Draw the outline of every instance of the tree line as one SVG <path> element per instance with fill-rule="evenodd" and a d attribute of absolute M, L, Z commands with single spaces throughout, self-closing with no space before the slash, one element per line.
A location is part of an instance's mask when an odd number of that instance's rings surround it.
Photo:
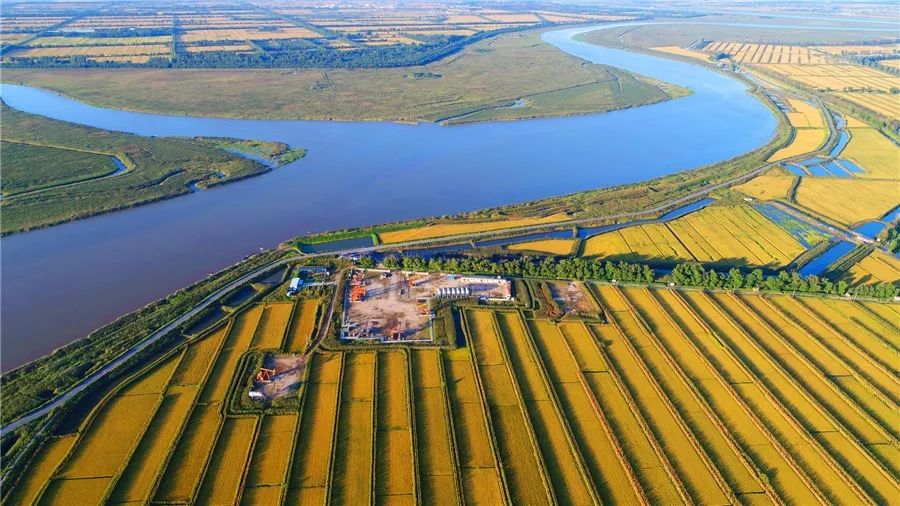
<path fill-rule="evenodd" d="M 551 257 L 540 258 L 524 256 L 507 258 L 458 256 L 434 256 L 426 259 L 418 256 L 390 255 L 383 258 L 381 263 L 385 268 L 415 271 L 437 271 L 455 273 L 498 275 L 512 277 L 550 278 L 632 283 L 670 282 L 680 286 L 720 289 L 760 290 L 785 293 L 809 293 L 857 296 L 890 299 L 900 294 L 900 283 L 881 283 L 873 285 L 850 286 L 845 280 L 833 280 L 813 275 L 803 276 L 797 272 L 780 271 L 776 274 L 766 276 L 760 268 L 746 273 L 735 267 L 724 273 L 695 262 L 687 262 L 676 265 L 669 274 L 659 275 L 646 264 L 612 261 L 583 257 L 558 259 Z M 357 264 L 365 268 L 376 266 L 373 257 L 362 257 Z"/>

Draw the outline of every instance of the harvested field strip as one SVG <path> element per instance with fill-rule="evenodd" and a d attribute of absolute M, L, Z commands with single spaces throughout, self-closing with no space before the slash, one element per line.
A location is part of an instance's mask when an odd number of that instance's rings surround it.
<path fill-rule="evenodd" d="M 567 348 L 557 327 L 546 320 L 529 320 L 530 332 L 547 368 L 548 376 L 558 395 L 562 411 L 567 417 L 574 439 L 578 444 L 594 485 L 603 503 L 636 504 L 643 502 L 643 492 L 595 400 L 587 387 L 574 356 Z"/>
<path fill-rule="evenodd" d="M 154 488 L 162 473 L 166 460 L 175 446 L 178 437 L 182 430 L 199 391 L 197 386 L 179 387 L 170 388 L 122 474 L 118 480 L 110 498 L 110 502 L 145 502 L 151 499 Z"/>
<path fill-rule="evenodd" d="M 178 363 L 179 355 L 175 355 L 155 367 L 118 392 L 108 403 L 100 407 L 99 411 L 81 435 L 58 475 L 65 478 L 81 478 L 118 475 L 125 466 L 163 398 L 158 391 L 171 376 Z"/>
<path fill-rule="evenodd" d="M 337 422 L 343 359 L 344 355 L 340 353 L 314 353 L 311 359 L 309 378 L 307 384 L 299 434 L 294 453 L 289 482 L 288 503 L 295 504 L 302 502 L 324 504 L 327 497 L 333 444 Z"/>
<path fill-rule="evenodd" d="M 781 498 L 787 503 L 804 504 L 822 503 L 823 499 L 806 475 L 781 445 L 775 440 L 756 415 L 737 393 L 736 388 L 751 381 L 741 373 L 740 380 L 722 375 L 714 365 L 720 346 L 712 332 L 684 302 L 676 292 L 666 290 L 650 292 L 678 326 L 681 332 L 656 334 L 661 344 L 685 372 L 723 422 L 745 453 L 755 464 L 757 469 L 766 469 L 768 479 Z"/>
<path fill-rule="evenodd" d="M 252 340 L 263 310 L 263 305 L 256 305 L 241 313 L 235 320 L 213 366 L 209 380 L 205 384 L 201 395 L 200 402 L 206 403 L 223 401 L 240 357 L 248 348 Z"/>
<path fill-rule="evenodd" d="M 303 353 L 307 348 L 311 340 L 316 321 L 316 317 L 319 301 L 314 299 L 305 299 L 297 303 L 298 307 L 294 308 L 293 316 L 290 325 L 285 342 L 284 351 L 294 353 Z"/>
<path fill-rule="evenodd" d="M 705 504 L 723 504 L 731 500 L 731 490 L 706 455 L 690 430 L 681 420 L 659 385 L 655 381 L 630 344 L 640 347 L 650 347 L 652 343 L 629 306 L 629 311 L 608 312 L 618 339 L 606 346 L 604 350 L 616 368 L 624 386 L 629 392 L 658 442 L 663 453 L 680 479 L 692 501 Z M 603 286 L 598 290 L 603 302 L 617 297 L 625 301 L 613 286 Z"/>
<path fill-rule="evenodd" d="M 461 489 L 466 503 L 497 504 L 506 503 L 506 494 L 495 452 L 494 441 L 490 431 L 487 415 L 478 384 L 469 348 L 461 348 L 445 353 L 444 367 L 447 381 L 453 424 L 455 432 L 459 465 L 461 472 Z"/>
<path fill-rule="evenodd" d="M 44 505 L 77 504 L 81 506 L 98 505 L 103 504 L 104 495 L 112 482 L 113 477 L 96 477 L 94 478 L 62 479 L 56 478 L 49 483 L 38 504 Z"/>
<path fill-rule="evenodd" d="M 844 336 L 819 317 L 798 299 L 785 297 L 771 297 L 772 302 L 786 313 L 798 315 L 803 321 L 809 332 L 843 361 L 849 368 L 867 381 L 879 395 L 896 407 L 898 394 L 895 377 L 889 373 L 879 364 Z"/>
<path fill-rule="evenodd" d="M 490 231 L 534 225 L 552 223 L 569 219 L 563 212 L 549 216 L 538 218 L 525 218 L 506 220 L 475 223 L 451 223 L 430 225 L 423 227 L 384 233 L 380 234 L 380 239 L 384 244 L 410 241 L 414 240 Z"/>
<path fill-rule="evenodd" d="M 439 350 L 410 350 L 412 371 L 413 405 L 415 409 L 416 444 L 417 460 L 419 465 L 420 493 L 422 502 L 426 504 L 451 504 L 459 502 L 459 493 L 456 472 L 456 459 L 447 400 L 447 392 L 443 382 L 443 373 Z"/>
<path fill-rule="evenodd" d="M 286 328 L 291 318 L 291 314 L 293 305 L 288 303 L 280 303 L 276 304 L 267 304 L 264 309 L 253 337 L 250 349 L 266 349 L 277 350 L 281 349 L 285 334 Z"/>
<path fill-rule="evenodd" d="M 229 324 L 222 325 L 210 335 L 201 338 L 197 341 L 192 342 L 188 345 L 182 358 L 171 379 L 171 385 L 198 385 L 205 380 L 225 337 L 228 333 L 231 325 L 229 319 Z"/>
<path fill-rule="evenodd" d="M 216 405 L 196 405 L 169 461 L 157 488 L 154 502 L 188 502 L 192 500 L 206 467 L 206 463 L 212 453 L 218 435 L 222 420 Z"/>
<path fill-rule="evenodd" d="M 545 469 L 538 452 L 532 426 L 522 406 L 522 397 L 515 383 L 505 357 L 500 339 L 496 332 L 493 311 L 466 311 L 466 318 L 470 345 L 474 351 L 476 369 L 484 391 L 484 396 L 496 437 L 500 460 L 509 489 L 510 501 L 515 504 L 537 504 L 551 501 L 551 492 L 544 474 Z"/>
<path fill-rule="evenodd" d="M 897 344 L 900 340 L 898 335 L 882 323 L 861 310 L 859 306 L 841 301 L 826 299 L 809 299 L 806 304 L 818 314 L 828 316 L 828 322 L 844 330 L 847 335 L 861 349 L 872 356 L 878 358 L 888 370 L 896 369 L 895 361 L 898 350 Z"/>
<path fill-rule="evenodd" d="M 634 348 L 645 362 L 687 424 L 696 435 L 698 441 L 715 464 L 735 494 L 745 498 L 754 493 L 754 500 L 763 501 L 762 497 L 755 496 L 769 493 L 755 474 L 753 467 L 720 418 L 704 400 L 702 395 L 691 382 L 687 374 L 666 351 L 660 340 L 664 337 L 671 341 L 679 339 L 681 331 L 654 297 L 645 289 L 624 289 L 624 294 L 653 334 L 649 345 L 635 344 Z"/>
<path fill-rule="evenodd" d="M 503 340 L 509 353 L 510 363 L 515 372 L 526 408 L 534 425 L 537 440 L 558 502 L 570 504 L 585 504 L 597 502 L 596 495 L 585 471 L 581 456 L 574 445 L 572 437 L 566 425 L 542 367 L 533 348 L 519 313 L 497 312 L 496 315 Z"/>
<path fill-rule="evenodd" d="M 28 468 L 28 472 L 23 474 L 8 497 L 6 503 L 13 505 L 33 504 L 57 468 L 75 444 L 77 436 L 71 435 L 47 440 L 37 452 Z"/>
<path fill-rule="evenodd" d="M 375 353 L 347 353 L 345 357 L 346 363 L 344 369 L 339 420 L 334 449 L 334 459 L 332 466 L 331 500 L 339 504 L 370 504 L 373 499 L 373 451 L 376 444 L 374 430 L 375 403 L 374 388 L 376 377 Z"/>
<path fill-rule="evenodd" d="M 417 472 L 414 459 L 412 430 L 410 422 L 409 369 L 406 353 L 401 350 L 387 352 L 378 354 L 376 419 L 377 423 L 375 477 L 375 488 L 376 502 L 381 503 L 393 501 L 412 503 L 416 503 L 416 488 L 415 477 Z"/>
<path fill-rule="evenodd" d="M 286 482 L 287 474 L 293 455 L 296 431 L 299 420 L 299 414 L 271 415 L 263 416 L 247 474 L 245 487 L 249 488 L 262 486 L 276 490 L 279 496 Z"/>
<path fill-rule="evenodd" d="M 845 479 L 851 482 L 851 488 L 861 487 L 857 495 L 866 494 L 878 503 L 900 494 L 900 490 L 865 450 L 857 438 L 852 436 L 830 416 L 828 411 L 819 405 L 831 401 L 836 409 L 852 410 L 833 391 L 820 383 L 820 379 L 810 374 L 810 369 L 793 355 L 790 350 L 777 341 L 777 337 L 763 320 L 756 318 L 735 296 L 719 294 L 712 297 L 722 313 L 738 324 L 743 331 L 727 334 L 733 350 L 762 381 L 768 388 L 806 429 L 847 475 Z"/>
<path fill-rule="evenodd" d="M 200 488 L 197 499 L 198 504 L 233 504 L 238 501 L 257 431 L 258 417 L 241 417 L 239 418 L 226 418 L 223 424 L 222 430 Z"/>
<path fill-rule="evenodd" d="M 838 393 L 832 385 L 827 373 L 816 365 L 815 357 L 807 355 L 803 349 L 791 344 L 809 338 L 797 327 L 787 320 L 762 298 L 755 296 L 742 296 L 741 300 L 772 329 L 777 342 L 769 344 L 760 340 L 760 344 L 768 344 L 767 348 L 777 346 L 779 360 L 791 365 L 790 370 L 791 374 L 802 381 L 821 404 L 865 444 L 886 442 L 890 437 L 849 398 Z"/>
<path fill-rule="evenodd" d="M 802 424 L 792 417 L 786 406 L 801 400 L 778 370 L 770 365 L 765 371 L 776 376 L 767 381 L 771 389 L 772 385 L 782 387 L 776 392 L 781 394 L 788 393 L 794 394 L 781 402 L 759 382 L 735 385 L 737 391 L 803 468 L 831 503 L 856 504 L 864 500 L 860 492 L 838 466 L 802 428 Z M 721 362 L 732 362 L 735 367 L 746 368 L 746 364 L 739 357 L 750 352 L 749 346 L 739 346 L 750 337 L 742 334 L 738 323 L 733 321 L 707 294 L 699 292 L 686 292 L 685 297 L 695 310 L 716 333 L 723 346 L 717 350 Z M 836 430 L 832 424 L 818 418 L 806 420 L 818 430 Z M 758 367 L 762 367 L 763 357 L 756 357 L 759 362 L 754 362 Z M 747 370 L 747 374 L 752 374 L 752 370 Z"/>
<path fill-rule="evenodd" d="M 650 440 L 651 434 L 645 432 L 645 425 L 639 417 L 633 400 L 625 394 L 611 369 L 605 372 L 585 372 L 586 364 L 579 361 L 579 366 L 584 372 L 586 381 L 608 421 L 648 498 L 652 502 L 667 504 L 684 503 L 686 500 L 678 489 L 680 485 L 676 485 L 676 479 L 667 469 Z M 562 327 L 567 343 L 572 335 L 581 335 L 583 341 L 592 337 L 583 324 L 572 324 Z M 598 325 L 594 329 L 600 339 L 606 340 L 612 337 L 616 329 L 607 325 Z M 588 356 L 603 357 L 600 348 L 592 341 L 590 346 L 584 346 L 582 352 Z"/>

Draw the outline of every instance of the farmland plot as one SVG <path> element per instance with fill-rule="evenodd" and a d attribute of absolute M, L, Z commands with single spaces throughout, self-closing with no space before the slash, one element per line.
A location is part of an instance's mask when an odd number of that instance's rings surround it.
<path fill-rule="evenodd" d="M 483 385 L 485 402 L 490 414 L 501 461 L 509 489 L 510 500 L 515 503 L 539 503 L 548 501 L 551 493 L 546 482 L 545 471 L 535 444 L 530 422 L 521 405 L 521 397 L 505 358 L 500 339 L 496 332 L 493 313 L 486 311 L 470 311 L 466 313 L 470 341 L 474 354 L 477 372 Z"/>
<path fill-rule="evenodd" d="M 532 421 L 540 450 L 544 460 L 557 500 L 562 503 L 585 504 L 595 501 L 595 494 L 586 475 L 580 454 L 576 451 L 547 379 L 528 337 L 522 320 L 518 313 L 496 312 L 496 316 L 499 324 L 500 335 L 505 342 L 515 378 L 518 382 L 526 409 Z"/>
<path fill-rule="evenodd" d="M 601 501 L 619 504 L 640 504 L 643 492 L 608 425 L 593 395 L 587 387 L 574 356 L 566 346 L 558 328 L 545 320 L 529 320 L 529 329 L 560 400 L 560 406 L 567 419 L 573 435 Z M 595 368 L 587 372 L 598 372 Z"/>
<path fill-rule="evenodd" d="M 241 313 L 235 320 L 213 366 L 209 379 L 204 386 L 200 401 L 206 403 L 223 401 L 240 357 L 250 347 L 257 326 L 265 306 L 255 305 Z"/>
<path fill-rule="evenodd" d="M 378 354 L 376 418 L 377 426 L 376 442 L 375 485 L 376 502 L 385 502 L 416 503 L 416 491 L 415 480 L 416 470 L 413 452 L 413 440 L 410 415 L 409 376 L 407 357 L 403 351 L 391 351 Z"/>
<path fill-rule="evenodd" d="M 451 504 L 456 502 L 458 497 L 457 476 L 455 451 L 450 424 L 450 416 L 446 397 L 448 393 L 444 384 L 440 352 L 436 350 L 411 350 L 411 357 L 413 396 L 415 410 L 416 446 L 422 501 L 426 503 L 441 504 Z"/>
<path fill-rule="evenodd" d="M 213 451 L 222 421 L 217 405 L 201 405 L 195 407 L 168 463 L 156 491 L 154 502 L 188 502 L 192 500 L 198 488 L 208 460 Z"/>
<path fill-rule="evenodd" d="M 459 460 L 461 488 L 466 502 L 490 504 L 498 504 L 505 501 L 506 493 L 495 454 L 493 438 L 488 424 L 487 413 L 478 385 L 469 348 L 461 348 L 446 353 L 444 364 Z"/>
<path fill-rule="evenodd" d="M 240 417 L 236 418 L 226 418 L 200 488 L 197 499 L 199 504 L 234 504 L 238 499 L 243 488 L 243 483 L 255 438 L 258 424 L 258 417 Z"/>
<path fill-rule="evenodd" d="M 309 345 L 315 327 L 317 310 L 319 301 L 312 299 L 305 299 L 298 302 L 294 310 L 290 326 L 285 341 L 284 351 L 292 353 L 301 353 L 305 351 Z"/>
<path fill-rule="evenodd" d="M 280 303 L 278 304 L 267 304 L 264 308 L 257 327 L 253 337 L 250 349 L 271 349 L 275 350 L 280 349 L 284 338 L 286 328 L 290 320 L 293 304 Z"/>
<path fill-rule="evenodd" d="M 309 504 L 324 504 L 327 497 L 330 478 L 330 472 L 339 404 L 344 355 L 337 353 L 331 354 L 317 353 L 312 356 L 299 434 L 293 458 L 287 502 L 294 504 L 302 502 Z"/>
<path fill-rule="evenodd" d="M 841 224 L 848 225 L 863 221 L 877 219 L 898 205 L 897 195 L 900 190 L 900 182 L 896 181 L 849 179 L 803 178 L 796 192 L 796 202 L 802 206 L 823 216 L 831 218 Z"/>
<path fill-rule="evenodd" d="M 68 454 L 76 442 L 77 436 L 69 435 L 48 440 L 41 447 L 36 454 L 28 473 L 24 474 L 10 493 L 8 500 L 8 504 L 32 504 L 38 497 L 42 489 L 47 483 L 57 468 Z"/>
<path fill-rule="evenodd" d="M 333 477 L 331 492 L 331 498 L 339 503 L 356 504 L 370 503 L 373 498 L 373 463 L 375 400 L 374 391 L 376 366 L 374 353 L 355 353 L 345 355 L 346 363 L 344 371 L 340 405 L 340 414 L 334 448 Z"/>
<path fill-rule="evenodd" d="M 287 471 L 293 457 L 294 444 L 296 440 L 296 431 L 299 420 L 297 413 L 280 415 L 264 416 L 260 424 L 259 434 L 255 444 L 250 462 L 242 498 L 242 503 L 249 504 L 256 504 L 250 500 L 263 494 L 274 497 L 276 502 L 280 502 L 286 480 Z"/>

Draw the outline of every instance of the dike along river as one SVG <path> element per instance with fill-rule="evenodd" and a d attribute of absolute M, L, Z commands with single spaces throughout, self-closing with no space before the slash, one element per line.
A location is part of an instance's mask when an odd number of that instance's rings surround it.
<path fill-rule="evenodd" d="M 307 158 L 259 177 L 146 206 L 2 238 L 2 370 L 8 370 L 69 342 L 118 317 L 238 261 L 246 255 L 304 233 L 434 215 L 442 215 L 643 180 L 727 159 L 761 146 L 773 136 L 777 120 L 738 80 L 700 66 L 577 42 L 572 36 L 598 27 L 549 31 L 543 38 L 564 51 L 593 62 L 610 65 L 692 89 L 693 95 L 664 103 L 601 114 L 549 119 L 456 126 L 216 119 L 145 114 L 99 108 L 34 88 L 3 84 L 2 97 L 12 108 L 91 126 L 151 136 L 215 136 L 282 141 L 309 149 Z"/>

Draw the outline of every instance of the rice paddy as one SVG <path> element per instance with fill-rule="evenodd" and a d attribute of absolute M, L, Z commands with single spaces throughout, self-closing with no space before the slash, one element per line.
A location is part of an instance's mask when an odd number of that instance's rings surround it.
<path fill-rule="evenodd" d="M 900 280 L 900 260 L 893 256 L 880 251 L 874 251 L 868 255 L 851 267 L 846 273 L 844 277 L 851 285 L 866 284 L 871 284 L 883 282 L 894 282 Z"/>
<path fill-rule="evenodd" d="M 804 250 L 803 246 L 787 233 L 750 206 L 741 205 L 737 206 L 712 206 L 669 222 L 638 225 L 591 237 L 585 241 L 582 253 L 586 256 L 597 256 L 616 260 L 670 262 L 681 260 L 690 260 L 727 265 L 783 266 L 787 264 Z"/>
<path fill-rule="evenodd" d="M 838 156 L 851 160 L 864 169 L 864 172 L 856 177 L 900 180 L 900 161 L 898 161 L 898 146 L 874 128 L 866 127 L 848 127 L 851 137 L 849 142 Z"/>
<path fill-rule="evenodd" d="M 575 243 L 574 239 L 548 239 L 544 240 L 532 241 L 518 243 L 507 246 L 507 249 L 511 251 L 531 251 L 556 255 L 567 255 L 571 253 Z"/>
<path fill-rule="evenodd" d="M 842 224 L 849 225 L 863 221 L 879 219 L 898 205 L 898 191 L 900 191 L 900 181 L 853 179 L 816 178 L 806 177 L 801 182 L 796 191 L 795 199 L 798 204 L 818 214 L 832 219 Z"/>
<path fill-rule="evenodd" d="M 820 111 L 802 100 L 788 99 L 792 111 L 786 112 L 790 124 L 794 127 L 794 136 L 790 144 L 774 153 L 768 161 L 778 161 L 815 151 L 824 144 L 829 134 Z"/>
<path fill-rule="evenodd" d="M 483 232 L 559 222 L 568 219 L 568 216 L 562 213 L 538 218 L 525 218 L 493 221 L 470 223 L 442 223 L 429 225 L 422 227 L 389 232 L 384 232 L 379 234 L 382 243 L 387 244 L 442 237 Z"/>
<path fill-rule="evenodd" d="M 768 172 L 742 184 L 732 187 L 735 190 L 760 200 L 773 200 L 787 197 L 788 192 L 796 180 L 796 176 L 792 175 L 781 169 L 774 169 Z"/>
<path fill-rule="evenodd" d="M 231 414 L 215 391 L 234 382 L 236 369 L 225 367 L 271 330 L 284 336 L 304 304 L 258 304 L 129 380 L 98 404 L 76 434 L 58 435 L 44 442 L 6 499 L 15 503 L 200 503 L 211 504 L 304 503 L 512 504 L 557 502 L 570 504 L 889 503 L 898 495 L 898 383 L 888 359 L 897 345 L 897 304 L 780 295 L 740 294 L 587 284 L 607 320 L 553 322 L 518 309 L 460 308 L 467 348 L 311 352 L 300 410 L 274 414 Z"/>

